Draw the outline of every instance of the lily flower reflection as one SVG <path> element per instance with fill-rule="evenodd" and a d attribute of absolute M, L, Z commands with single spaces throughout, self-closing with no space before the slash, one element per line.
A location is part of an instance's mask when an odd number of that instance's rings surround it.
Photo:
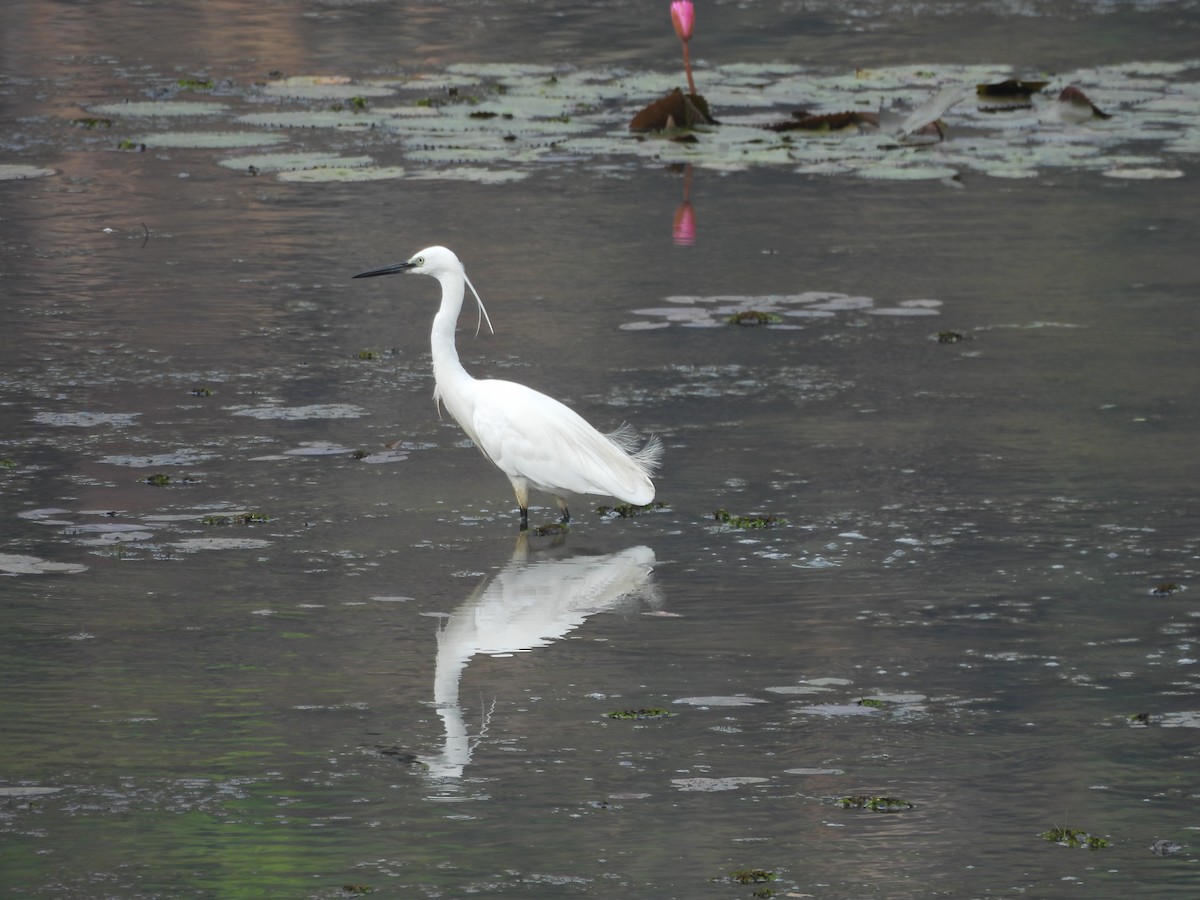
<path fill-rule="evenodd" d="M 695 244 L 696 236 L 696 226 L 695 211 L 689 199 L 692 175 L 692 166 L 688 163 L 685 173 L 685 180 L 683 201 L 675 212 L 673 223 L 673 242 L 678 246 L 689 247 Z"/>
<path fill-rule="evenodd" d="M 445 741 L 439 753 L 421 757 L 431 776 L 440 779 L 458 779 L 471 759 L 472 743 L 459 699 L 460 679 L 471 657 L 481 654 L 504 655 L 549 645 L 582 625 L 588 617 L 641 599 L 657 607 L 660 602 L 649 579 L 656 559 L 653 550 L 642 545 L 607 555 L 582 555 L 530 561 L 523 534 L 511 561 L 496 575 L 479 587 L 444 623 L 439 632 L 434 681 L 434 702 L 445 729 Z"/>

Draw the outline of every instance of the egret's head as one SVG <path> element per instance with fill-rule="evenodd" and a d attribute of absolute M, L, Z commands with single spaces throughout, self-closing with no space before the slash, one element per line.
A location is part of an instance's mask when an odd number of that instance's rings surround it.
<path fill-rule="evenodd" d="M 441 246 L 432 246 L 421 251 L 406 261 L 357 274 L 353 278 L 361 278 L 400 273 L 424 274 L 439 279 L 443 287 L 443 307 L 445 306 L 448 286 L 454 282 L 455 278 L 444 279 L 443 276 L 457 275 L 469 287 L 477 302 L 480 313 L 480 325 L 486 320 L 490 331 L 494 331 L 490 319 L 479 295 L 468 277 L 458 257 L 448 248 Z M 459 285 L 458 302 L 461 302 L 463 288 Z"/>
<path fill-rule="evenodd" d="M 419 252 L 408 260 L 355 275 L 354 278 L 361 278 L 400 273 L 421 274 L 437 277 L 445 272 L 457 270 L 462 271 L 461 262 L 451 250 L 441 246 L 433 246 Z"/>

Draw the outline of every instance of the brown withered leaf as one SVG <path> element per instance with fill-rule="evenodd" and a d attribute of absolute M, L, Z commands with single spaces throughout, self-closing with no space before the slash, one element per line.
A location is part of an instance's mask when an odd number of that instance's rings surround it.
<path fill-rule="evenodd" d="M 837 131 L 852 128 L 879 128 L 879 117 L 876 113 L 853 111 L 817 115 L 802 111 L 793 113 L 793 120 L 767 125 L 767 129 L 779 132 L 798 130 L 819 131 Z"/>
<path fill-rule="evenodd" d="M 1063 89 L 1058 98 L 1060 102 L 1066 103 L 1083 111 L 1090 111 L 1091 115 L 1103 119 L 1112 118 L 1112 114 L 1104 112 L 1094 105 L 1081 89 L 1074 85 L 1070 85 Z"/>
<path fill-rule="evenodd" d="M 981 97 L 1002 98 L 1028 98 L 1044 89 L 1050 82 L 1046 81 L 1030 81 L 1015 79 L 1008 79 L 1003 81 L 989 84 L 978 84 L 976 88 L 977 95 Z"/>
<path fill-rule="evenodd" d="M 700 125 L 714 125 L 719 124 L 711 115 L 705 98 L 698 94 L 684 94 L 681 89 L 676 89 L 650 104 L 635 115 L 629 126 L 629 131 L 640 132 L 649 132 L 677 128 L 690 129 Z"/>

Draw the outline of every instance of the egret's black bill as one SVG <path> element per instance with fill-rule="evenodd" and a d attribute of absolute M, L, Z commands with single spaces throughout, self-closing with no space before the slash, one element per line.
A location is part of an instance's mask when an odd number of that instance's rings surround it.
<path fill-rule="evenodd" d="M 357 274 L 352 278 L 362 278 L 401 273 L 411 268 L 413 268 L 414 264 L 406 261 L 388 266 L 378 269 Z"/>

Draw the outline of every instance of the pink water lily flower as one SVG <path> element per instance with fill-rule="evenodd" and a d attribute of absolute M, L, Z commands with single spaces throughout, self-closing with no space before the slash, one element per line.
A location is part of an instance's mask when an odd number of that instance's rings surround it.
<path fill-rule="evenodd" d="M 693 33 L 695 18 L 694 4 L 690 0 L 673 0 L 670 6 L 671 17 L 674 28 L 682 43 L 684 62 L 690 94 L 695 94 L 696 90 L 691 69 L 688 43 Z"/>
<path fill-rule="evenodd" d="M 688 0 L 674 0 L 670 6 L 671 17 L 676 32 L 681 41 L 687 42 L 691 37 L 693 32 L 695 15 L 693 3 Z"/>

